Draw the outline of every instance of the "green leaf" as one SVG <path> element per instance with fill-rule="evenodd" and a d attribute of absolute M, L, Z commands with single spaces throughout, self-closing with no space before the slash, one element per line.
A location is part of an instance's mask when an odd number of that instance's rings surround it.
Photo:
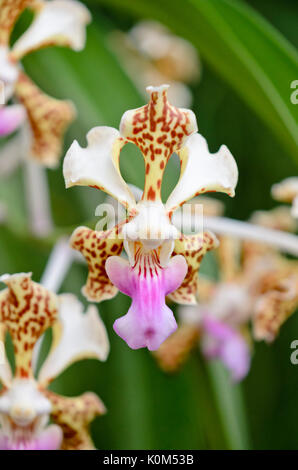
<path fill-rule="evenodd" d="M 141 2 L 137 0 L 97 0 L 92 3 L 112 5 L 119 8 L 129 10 L 132 14 L 143 17 L 149 17 L 161 21 L 178 34 L 190 40 L 207 63 L 215 69 L 265 122 L 282 142 L 286 150 L 297 160 L 297 146 L 298 140 L 297 123 L 298 119 L 297 106 L 291 103 L 290 96 L 293 91 L 289 85 L 298 77 L 298 57 L 297 52 L 277 30 L 251 8 L 239 0 L 184 0 L 183 7 L 180 0 L 152 0 L 148 2 Z"/>

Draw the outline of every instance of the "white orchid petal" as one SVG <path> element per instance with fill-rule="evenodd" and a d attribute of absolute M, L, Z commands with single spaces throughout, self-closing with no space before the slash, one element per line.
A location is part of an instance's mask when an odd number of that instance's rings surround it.
<path fill-rule="evenodd" d="M 97 308 L 91 305 L 85 314 L 83 312 L 83 306 L 73 294 L 65 294 L 59 297 L 61 300 L 58 323 L 54 327 L 54 339 L 50 353 L 43 365 L 40 371 L 38 379 L 40 383 L 47 383 L 63 371 L 67 367 L 74 362 L 80 360 L 88 358 L 96 358 L 102 361 L 106 361 L 109 351 L 109 342 L 104 324 L 98 314 Z"/>
<path fill-rule="evenodd" d="M 107 213 L 108 221 L 109 222 L 108 227 L 111 226 L 111 227 L 115 225 L 115 221 L 116 219 L 119 223 L 126 220 L 127 216 L 127 214 L 125 208 L 121 205 L 112 197 L 108 195 L 105 200 L 105 203 L 111 206 L 114 210 L 109 213 Z M 143 190 L 132 184 L 127 184 L 135 198 L 136 202 L 138 202 L 142 199 L 143 191 Z"/>
<path fill-rule="evenodd" d="M 29 52 L 50 45 L 55 45 L 68 46 L 77 51 L 84 49 L 86 34 L 86 26 L 91 20 L 91 16 L 87 8 L 82 4 L 74 0 L 52 0 L 54 1 L 41 2 L 36 6 L 37 14 L 31 25 L 15 44 L 12 50 L 12 57 L 19 59 Z"/>
<path fill-rule="evenodd" d="M 63 170 L 66 186 L 67 188 L 77 185 L 83 185 L 95 187 L 106 192 L 118 200 L 125 206 L 135 206 L 135 201 L 133 195 L 121 175 L 119 169 L 119 157 L 120 151 L 125 142 L 121 137 L 119 131 L 110 127 L 103 126 L 93 128 L 87 135 L 88 146 L 84 149 L 75 140 L 68 151 L 64 160 Z"/>
<path fill-rule="evenodd" d="M 167 240 L 161 245 L 160 252 L 160 263 L 162 267 L 166 267 L 167 266 L 169 262 L 174 249 L 175 243 L 175 241 L 173 240 Z"/>
<path fill-rule="evenodd" d="M 204 313 L 207 309 L 208 308 L 208 304 L 200 303 L 201 304 L 193 305 L 182 305 L 184 304 L 179 305 L 178 312 L 178 317 L 180 321 L 180 324 L 200 327 Z"/>
<path fill-rule="evenodd" d="M 238 171 L 236 163 L 232 155 L 226 146 L 222 145 L 217 153 L 210 154 L 207 143 L 204 137 L 197 133 L 189 137 L 185 145 L 179 153 L 182 161 L 181 175 L 177 185 L 170 195 L 166 205 L 168 210 L 171 211 L 188 200 L 202 193 L 211 191 L 224 192 L 233 197 L 238 178 Z"/>

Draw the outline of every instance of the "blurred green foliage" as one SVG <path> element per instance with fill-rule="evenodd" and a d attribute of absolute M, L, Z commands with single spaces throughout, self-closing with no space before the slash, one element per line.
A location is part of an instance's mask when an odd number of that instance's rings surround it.
<path fill-rule="evenodd" d="M 245 220 L 255 209 L 267 209 L 275 206 L 270 197 L 270 186 L 285 177 L 295 175 L 297 171 L 297 106 L 290 104 L 290 82 L 298 78 L 297 61 L 297 4 L 289 0 L 278 2 L 274 0 L 240 2 L 235 0 L 124 0 L 94 0 L 85 2 L 93 13 L 93 22 L 88 29 L 88 40 L 85 50 L 79 54 L 63 49 L 42 50 L 31 55 L 24 62 L 25 69 L 45 91 L 54 96 L 74 100 L 79 115 L 68 133 L 65 148 L 76 138 L 84 145 L 86 132 L 95 125 L 111 125 L 117 127 L 124 110 L 143 105 L 143 100 L 110 49 L 107 38 L 110 31 L 117 29 L 127 30 L 140 17 L 161 20 L 174 31 L 192 42 L 202 57 L 203 73 L 200 83 L 193 87 L 194 101 L 193 109 L 197 115 L 200 132 L 206 137 L 213 152 L 224 142 L 236 158 L 240 176 L 235 199 L 219 196 L 226 204 L 226 215 Z M 195 353 L 179 374 L 169 377 L 161 372 L 147 351 L 132 351 L 112 330 L 113 321 L 127 310 L 129 299 L 119 294 L 114 300 L 101 303 L 99 310 L 107 326 L 111 342 L 111 353 L 107 362 L 84 361 L 69 368 L 51 386 L 58 392 L 68 395 L 80 394 L 87 389 L 97 391 L 108 408 L 108 414 L 94 422 L 93 433 L 97 448 L 116 449 L 157 449 L 279 448 L 298 448 L 296 435 L 298 372 L 290 362 L 290 342 L 298 336 L 298 316 L 293 316 L 282 329 L 280 336 L 272 346 L 256 344 L 250 374 L 240 386 L 232 387 L 220 365 L 207 365 L 199 353 Z M 0 228 L 0 272 L 34 271 L 34 280 L 40 279 L 50 249 L 49 245 L 32 239 L 26 233 L 26 211 L 23 194 L 22 173 L 18 171 L 0 186 L 0 198 L 9 205 L 9 227 Z M 95 208 L 104 196 L 93 189 L 77 188 L 65 191 L 61 168 L 48 172 L 54 220 L 59 228 L 80 224 L 93 217 Z M 143 179 L 143 164 L 139 155 L 130 148 L 122 158 L 121 166 L 128 181 L 141 186 Z M 86 267 L 74 264 L 61 290 L 79 294 L 86 277 Z M 169 184 L 177 177 L 174 166 L 169 171 Z M 203 270 L 210 270 L 211 255 L 204 261 Z"/>

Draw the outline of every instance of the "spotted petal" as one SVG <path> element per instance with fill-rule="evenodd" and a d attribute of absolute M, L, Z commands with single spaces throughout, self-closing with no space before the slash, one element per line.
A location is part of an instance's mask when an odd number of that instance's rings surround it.
<path fill-rule="evenodd" d="M 33 0 L 0 0 L 0 45 L 8 45 L 12 29 L 19 16 L 25 8 L 33 2 Z"/>
<path fill-rule="evenodd" d="M 63 172 L 67 188 L 77 185 L 95 187 L 111 195 L 126 207 L 135 206 L 135 201 L 134 196 L 120 174 L 119 165 L 119 158 L 121 149 L 125 143 L 125 140 L 121 138 L 120 133 L 114 128 L 101 126 L 94 128 L 87 134 L 87 140 L 88 144 L 87 148 L 81 148 L 77 141 L 73 142 L 64 159 Z"/>
<path fill-rule="evenodd" d="M 162 180 L 166 164 L 173 153 L 178 151 L 184 143 L 188 136 L 197 131 L 197 125 L 195 116 L 192 111 L 178 108 L 170 105 L 167 99 L 167 90 L 170 85 L 162 85 L 158 87 L 148 87 L 147 90 L 150 95 L 150 100 L 148 104 L 140 108 L 127 111 L 121 119 L 120 130 L 121 135 L 127 140 L 136 144 L 140 149 L 143 155 L 145 163 L 145 185 L 143 195 L 143 199 L 152 201 L 161 200 L 161 188 Z"/>
<path fill-rule="evenodd" d="M 146 347 L 150 350 L 156 350 L 166 338 L 176 330 L 177 326 L 175 319 L 172 312 L 165 303 L 165 296 L 177 289 L 181 283 L 185 276 L 187 268 L 185 260 L 182 256 L 176 256 L 171 259 L 166 267 L 162 268 L 158 259 L 155 251 L 150 254 L 141 254 L 136 256 L 136 263 L 134 267 L 130 266 L 129 262 L 120 257 L 114 256 L 107 259 L 106 266 L 106 271 L 113 284 L 117 286 L 120 291 L 132 298 L 132 304 L 127 314 L 115 321 L 114 328 L 116 332 L 132 349 L 136 349 Z"/>
<path fill-rule="evenodd" d="M 198 271 L 203 257 L 205 253 L 217 247 L 218 243 L 217 238 L 210 231 L 193 235 L 181 235 L 180 238 L 175 241 L 174 255 L 183 255 L 186 260 L 188 266 L 188 270 L 185 279 L 175 292 L 174 292 L 168 297 L 174 301 L 174 302 L 184 304 L 196 304 L 196 298 L 198 279 Z"/>
<path fill-rule="evenodd" d="M 53 167 L 57 166 L 62 151 L 63 135 L 71 121 L 74 119 L 75 113 L 74 107 L 70 102 L 57 100 L 46 95 L 23 73 L 21 73 L 16 84 L 16 94 L 19 99 L 26 109 L 32 133 L 32 137 L 31 156 L 36 160 L 42 164 L 49 167 Z"/>
<path fill-rule="evenodd" d="M 86 393 L 77 397 L 63 397 L 47 390 L 45 392 L 52 405 L 51 417 L 56 424 L 62 428 L 63 434 L 62 450 L 90 450 L 95 449 L 91 439 L 89 429 L 90 424 L 96 416 L 104 415 L 106 411 L 105 407 L 99 398 L 94 393 Z"/>
<path fill-rule="evenodd" d="M 34 345 L 43 332 L 54 322 L 58 313 L 58 299 L 56 295 L 51 293 L 42 286 L 36 283 L 31 280 L 31 273 L 22 273 L 11 275 L 5 275 L 0 278 L 8 287 L 0 293 L 0 317 L 11 335 L 14 347 L 15 357 L 15 377 L 32 377 L 33 373 L 31 364 Z"/>
<path fill-rule="evenodd" d="M 26 112 L 22 105 L 12 105 L 8 106 L 0 107 L 0 137 L 9 135 L 10 134 L 20 127 L 24 120 L 26 116 Z"/>
<path fill-rule="evenodd" d="M 217 153 L 210 154 L 207 143 L 204 137 L 197 133 L 189 137 L 183 148 L 178 152 L 181 160 L 181 172 L 179 181 L 169 197 L 166 205 L 170 213 L 190 199 L 200 194 L 208 192 L 221 192 L 226 193 L 233 197 L 238 178 L 238 171 L 236 163 L 232 155 L 226 146 L 222 145 Z"/>
<path fill-rule="evenodd" d="M 119 238 L 120 228 L 117 226 L 112 229 L 105 231 L 94 231 L 86 227 L 78 227 L 73 233 L 70 241 L 72 248 L 79 250 L 86 259 L 89 271 L 86 285 L 82 289 L 83 295 L 90 301 L 94 301 L 98 302 L 112 298 L 117 294 L 118 290 L 109 279 L 105 269 L 105 263 L 109 256 L 120 254 L 123 248 L 123 240 Z"/>
<path fill-rule="evenodd" d="M 298 194 L 293 200 L 291 212 L 292 218 L 293 216 L 296 220 L 298 217 Z"/>
<path fill-rule="evenodd" d="M 106 330 L 95 306 L 90 306 L 85 314 L 83 312 L 83 306 L 73 294 L 65 294 L 60 297 L 59 320 L 53 325 L 53 341 L 51 350 L 39 373 L 38 379 L 44 386 L 59 374 L 71 364 L 76 361 L 88 358 L 95 358 L 105 362 L 109 352 L 109 343 Z"/>
<path fill-rule="evenodd" d="M 33 5 L 36 15 L 31 25 L 25 32 L 16 42 L 13 47 L 11 56 L 15 60 L 19 60 L 25 55 L 32 51 L 51 45 L 67 46 L 77 51 L 82 50 L 85 44 L 86 32 L 86 26 L 91 20 L 91 16 L 87 8 L 82 4 L 74 0 L 63 0 L 41 1 L 37 0 Z"/>

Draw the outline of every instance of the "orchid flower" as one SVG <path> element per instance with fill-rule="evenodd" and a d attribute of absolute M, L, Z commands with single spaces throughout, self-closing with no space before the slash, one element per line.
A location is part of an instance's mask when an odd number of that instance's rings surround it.
<path fill-rule="evenodd" d="M 232 380 L 238 381 L 244 378 L 249 371 L 251 351 L 251 339 L 247 326 L 250 321 L 253 326 L 253 336 L 257 340 L 273 341 L 278 333 L 281 326 L 298 306 L 298 268 L 297 261 L 290 260 L 282 256 L 273 248 L 265 244 L 248 241 L 241 244 L 238 240 L 227 237 L 220 237 L 220 243 L 216 252 L 219 266 L 220 282 L 215 282 L 207 278 L 201 277 L 197 285 L 198 289 L 197 294 L 199 302 L 197 306 L 181 307 L 179 311 L 180 323 L 179 329 L 155 352 L 156 360 L 166 372 L 173 372 L 185 362 L 190 351 L 199 344 L 207 359 L 219 359 L 231 373 Z M 278 210 L 254 214 L 252 220 L 264 224 L 269 228 L 293 228 L 286 216 Z M 204 206 L 204 213 L 208 213 L 208 205 L 206 211 Z"/>
<path fill-rule="evenodd" d="M 105 361 L 109 351 L 109 344 L 105 328 L 94 305 L 89 307 L 86 314 L 83 314 L 83 307 L 74 295 L 69 294 L 57 295 L 31 280 L 31 272 L 1 276 L 1 280 L 8 287 L 0 292 L 0 340 L 5 341 L 5 331 L 10 334 L 14 346 L 15 368 L 13 373 L 7 358 L 0 366 L 0 381 L 2 385 L 0 392 L 0 449 L 46 450 L 59 449 L 92 449 L 93 445 L 89 433 L 89 424 L 97 416 L 105 413 L 105 407 L 99 398 L 93 393 L 86 393 L 77 397 L 63 397 L 48 389 L 50 382 L 72 363 L 85 358 L 95 358 Z M 51 349 L 37 376 L 33 375 L 38 359 L 37 341 L 49 327 L 52 327 L 53 337 Z M 55 424 L 48 425 L 50 417 Z"/>
<path fill-rule="evenodd" d="M 170 294 L 179 303 L 195 303 L 197 274 L 203 254 L 217 245 L 216 237 L 209 232 L 187 235 L 180 233 L 171 221 L 172 213 L 190 199 L 200 193 L 219 191 L 233 196 L 238 177 L 237 166 L 229 150 L 223 145 L 215 155 L 210 154 L 206 141 L 197 131 L 196 118 L 191 111 L 171 106 L 167 99 L 167 84 L 159 87 L 148 87 L 150 98 L 149 104 L 141 108 L 128 111 L 121 118 L 120 131 L 109 127 L 96 127 L 87 134 L 88 147 L 82 149 L 76 140 L 70 148 L 65 158 L 63 171 L 67 188 L 77 185 L 86 185 L 103 190 L 118 200 L 127 210 L 127 219 L 106 231 L 94 231 L 86 227 L 77 228 L 71 238 L 72 247 L 82 252 L 88 263 L 89 273 L 83 293 L 89 300 L 100 301 L 114 297 L 119 290 L 132 298 L 132 304 L 127 314 L 114 322 L 114 330 L 133 349 L 144 347 L 154 351 L 178 327 L 172 312 L 165 303 L 165 297 Z M 145 163 L 145 183 L 141 200 L 137 203 L 132 192 L 121 176 L 119 168 L 120 151 L 129 141 L 138 146 L 142 153 Z M 178 154 L 181 164 L 180 180 L 164 205 L 161 199 L 161 188 L 165 167 L 170 157 L 174 152 Z M 128 260 L 120 256 L 124 246 Z"/>
<path fill-rule="evenodd" d="M 119 31 L 114 31 L 110 36 L 110 41 L 113 48 L 127 72 L 142 94 L 147 84 L 157 85 L 165 82 L 170 84 L 169 95 L 169 99 L 175 106 L 184 107 L 190 106 L 192 102 L 192 94 L 188 84 L 198 81 L 200 76 L 201 68 L 197 52 L 191 43 L 180 37 L 173 34 L 163 25 L 155 21 L 150 21 L 147 20 L 138 22 L 128 33 L 123 33 Z"/>
<path fill-rule="evenodd" d="M 291 213 L 293 217 L 298 218 L 298 177 L 290 177 L 283 180 L 283 181 L 272 186 L 272 194 L 273 198 L 279 201 L 285 202 L 292 203 Z"/>
<path fill-rule="evenodd" d="M 18 128 L 23 122 L 26 115 L 30 129 L 28 155 L 42 164 L 49 167 L 57 166 L 61 152 L 63 134 L 75 115 L 74 107 L 70 102 L 53 99 L 42 92 L 30 79 L 23 70 L 20 61 L 28 53 L 50 45 L 67 46 L 75 50 L 80 50 L 84 47 L 85 39 L 85 26 L 90 20 L 90 14 L 85 6 L 74 0 L 0 0 L 0 81 L 4 86 L 4 104 L 13 97 L 21 104 L 0 106 L 0 136 L 9 134 Z M 10 35 L 19 16 L 28 6 L 34 13 L 34 19 L 25 33 L 10 47 Z"/>

